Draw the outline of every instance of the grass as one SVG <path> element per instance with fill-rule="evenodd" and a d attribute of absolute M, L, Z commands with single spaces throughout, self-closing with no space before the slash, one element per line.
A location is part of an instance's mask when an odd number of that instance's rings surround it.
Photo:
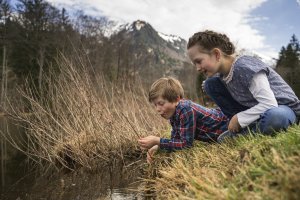
<path fill-rule="evenodd" d="M 155 192 L 158 199 L 299 199 L 300 195 L 300 126 L 293 126 L 286 132 L 282 132 L 273 137 L 260 135 L 244 137 L 239 138 L 234 141 L 228 141 L 222 144 L 206 144 L 199 142 L 193 148 L 170 154 L 158 153 L 155 162 L 148 168 L 146 181 Z"/>
<path fill-rule="evenodd" d="M 129 81 L 119 80 L 120 83 L 112 83 L 104 79 L 101 75 L 94 72 L 92 67 L 87 67 L 86 62 L 79 58 L 71 60 L 62 55 L 58 60 L 59 68 L 55 74 L 53 71 L 47 74 L 43 79 L 43 88 L 41 94 L 37 97 L 37 90 L 27 85 L 19 90 L 22 101 L 16 106 L 11 104 L 9 113 L 11 117 L 25 125 L 26 131 L 26 137 L 17 140 L 11 135 L 5 135 L 6 138 L 13 146 L 22 151 L 42 167 L 47 167 L 50 165 L 72 169 L 79 167 L 85 167 L 91 170 L 101 163 L 109 165 L 116 160 L 125 160 L 126 158 L 139 157 L 141 152 L 137 144 L 137 138 L 151 134 L 157 135 L 167 127 L 167 123 L 160 118 L 148 102 L 147 95 L 138 82 L 132 83 Z M 17 110 L 18 107 L 22 108 L 26 104 L 30 114 L 24 114 L 23 110 Z"/>

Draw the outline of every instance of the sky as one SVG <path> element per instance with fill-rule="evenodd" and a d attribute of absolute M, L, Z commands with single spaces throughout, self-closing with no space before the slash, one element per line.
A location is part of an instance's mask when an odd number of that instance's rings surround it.
<path fill-rule="evenodd" d="M 286 46 L 293 33 L 300 39 L 300 28 L 299 24 L 300 14 L 300 0 L 201 0 L 46 0 L 58 7 L 65 7 L 69 12 L 76 9 L 81 9 L 87 14 L 95 16 L 106 16 L 110 19 L 126 23 L 130 23 L 138 19 L 143 20 L 149 23 L 158 31 L 167 34 L 177 35 L 187 40 L 193 33 L 207 29 L 213 30 L 227 34 L 237 47 L 239 49 L 246 49 L 264 56 L 278 58 L 278 53 L 282 46 Z"/>

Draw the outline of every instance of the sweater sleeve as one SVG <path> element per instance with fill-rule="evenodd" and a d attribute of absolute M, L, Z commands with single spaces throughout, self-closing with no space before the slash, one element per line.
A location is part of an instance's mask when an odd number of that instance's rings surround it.
<path fill-rule="evenodd" d="M 258 104 L 248 109 L 237 114 L 239 124 L 240 124 L 242 128 L 244 128 L 261 117 L 259 116 L 267 110 L 274 107 L 278 107 L 278 104 L 274 94 L 270 87 L 268 79 L 265 72 L 264 71 L 260 71 L 254 75 L 250 85 L 249 89 L 253 96 L 258 102 Z"/>

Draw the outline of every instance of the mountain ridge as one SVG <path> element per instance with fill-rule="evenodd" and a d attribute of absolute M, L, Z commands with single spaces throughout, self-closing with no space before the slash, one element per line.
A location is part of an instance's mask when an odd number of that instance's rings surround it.
<path fill-rule="evenodd" d="M 172 34 L 168 35 L 161 32 L 156 31 L 150 24 L 142 20 L 136 20 L 135 22 L 122 24 L 118 23 L 113 24 L 110 28 L 109 26 L 110 31 L 106 31 L 106 32 L 105 36 L 109 38 L 110 38 L 121 33 L 122 34 L 128 34 L 134 37 L 139 41 L 136 42 L 146 42 L 144 43 L 148 45 L 151 44 L 155 44 L 162 47 L 164 45 L 167 47 L 166 50 L 172 57 L 177 59 L 179 58 L 180 60 L 188 62 L 188 59 L 186 53 L 186 49 L 187 41 L 182 38 L 178 36 Z M 143 37 L 144 38 L 139 38 L 139 37 Z M 175 56 L 174 52 L 176 52 Z M 142 36 L 140 35 L 145 34 Z"/>

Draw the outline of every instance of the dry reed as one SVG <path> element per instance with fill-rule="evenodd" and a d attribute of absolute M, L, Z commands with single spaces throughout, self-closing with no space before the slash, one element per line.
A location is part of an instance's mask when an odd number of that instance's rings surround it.
<path fill-rule="evenodd" d="M 110 163 L 115 159 L 123 160 L 135 156 L 139 156 L 141 153 L 137 145 L 137 138 L 151 134 L 158 135 L 162 130 L 167 128 L 167 123 L 162 121 L 148 102 L 145 92 L 140 84 L 134 84 L 126 82 L 114 84 L 106 80 L 100 75 L 95 73 L 91 67 L 87 67 L 86 62 L 79 58 L 72 61 L 62 55 L 58 61 L 59 67 L 55 72 L 53 71 L 43 78 L 43 82 L 44 88 L 38 98 L 36 94 L 36 90 L 28 86 L 23 89 L 19 89 L 21 95 L 30 109 L 30 114 L 23 114 L 13 105 L 10 106 L 10 115 L 17 120 L 23 122 L 26 126 L 26 139 L 17 141 L 13 137 L 5 136 L 14 146 L 25 153 L 43 166 L 45 166 L 45 161 L 56 166 L 60 165 L 71 169 L 77 166 L 83 166 L 91 169 L 101 162 Z"/>

